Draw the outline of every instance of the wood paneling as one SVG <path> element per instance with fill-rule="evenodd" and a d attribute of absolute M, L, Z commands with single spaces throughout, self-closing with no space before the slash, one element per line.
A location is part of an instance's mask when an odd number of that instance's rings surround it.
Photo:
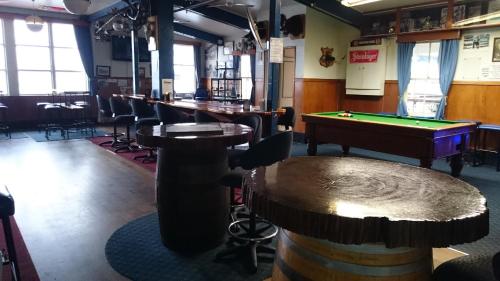
<path fill-rule="evenodd" d="M 446 118 L 454 120 L 457 119 L 463 119 L 476 120 L 485 123 L 500 124 L 500 85 L 497 83 L 476 85 L 470 84 L 456 84 L 454 83 L 450 89 L 446 110 Z"/>
<path fill-rule="evenodd" d="M 396 112 L 397 108 L 398 98 L 398 88 L 397 81 L 389 80 L 385 82 L 384 96 L 369 96 L 347 95 L 345 93 L 345 89 L 343 89 L 342 94 L 340 100 L 340 110 L 349 110 L 354 111 L 375 113 L 384 112 Z"/>
<path fill-rule="evenodd" d="M 305 130 L 305 125 L 301 118 L 301 113 L 308 113 L 330 111 L 334 111 L 339 109 L 339 99 L 342 89 L 345 89 L 345 80 L 327 79 L 319 79 L 297 78 L 295 81 L 294 106 L 296 113 L 296 124 L 294 131 L 303 133 Z"/>

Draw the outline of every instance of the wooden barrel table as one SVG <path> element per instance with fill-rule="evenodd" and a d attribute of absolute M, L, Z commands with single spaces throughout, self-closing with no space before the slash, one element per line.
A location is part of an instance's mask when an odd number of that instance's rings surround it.
<path fill-rule="evenodd" d="M 432 247 L 442 247 L 475 241 L 489 233 L 489 213 L 485 199 L 475 187 L 445 174 L 422 168 L 397 163 L 351 157 L 297 157 L 268 167 L 259 168 L 246 176 L 245 196 L 246 204 L 259 215 L 281 227 L 271 281 L 325 280 L 362 281 L 429 281 L 432 273 Z"/>
<path fill-rule="evenodd" d="M 248 142 L 252 132 L 250 127 L 242 125 L 227 123 L 184 123 L 162 126 L 146 127 L 138 130 L 137 135 L 138 143 L 150 147 L 158 147 L 158 159 L 156 179 L 157 204 L 161 236 L 163 244 L 171 250 L 186 252 L 197 252 L 207 250 L 217 246 L 223 242 L 228 222 L 229 202 L 229 189 L 220 185 L 218 180 L 228 171 L 227 156 L 227 147 Z"/>

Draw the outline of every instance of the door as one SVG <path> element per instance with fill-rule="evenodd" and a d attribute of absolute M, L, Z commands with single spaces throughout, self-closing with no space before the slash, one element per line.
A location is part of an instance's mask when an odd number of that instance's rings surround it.
<path fill-rule="evenodd" d="M 295 69 L 296 51 L 295 47 L 286 47 L 284 49 L 283 62 L 280 71 L 281 75 L 279 92 L 280 94 L 278 106 L 280 107 L 293 106 L 293 98 L 295 87 Z"/>

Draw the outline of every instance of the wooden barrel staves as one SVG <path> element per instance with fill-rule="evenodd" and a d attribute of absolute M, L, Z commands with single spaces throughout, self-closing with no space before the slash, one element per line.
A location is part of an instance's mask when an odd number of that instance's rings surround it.
<path fill-rule="evenodd" d="M 277 250 L 273 268 L 272 281 L 323 281 L 327 280 L 360 281 L 429 281 L 432 271 L 432 248 L 412 248 L 404 247 L 389 249 L 382 244 L 344 245 L 296 234 L 284 229 L 280 231 Z"/>

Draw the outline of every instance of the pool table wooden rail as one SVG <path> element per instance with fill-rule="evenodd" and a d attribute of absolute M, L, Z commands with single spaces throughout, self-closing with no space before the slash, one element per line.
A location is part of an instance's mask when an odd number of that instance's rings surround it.
<path fill-rule="evenodd" d="M 425 127 L 397 125 L 378 122 L 338 118 L 303 113 L 302 117 L 306 125 L 306 138 L 308 142 L 308 155 L 316 155 L 318 144 L 327 143 L 341 144 L 344 154 L 348 154 L 350 146 L 392 154 L 419 159 L 421 167 L 430 168 L 434 159 L 446 157 L 451 157 L 450 165 L 452 169 L 452 175 L 458 176 L 463 166 L 462 155 L 469 143 L 470 135 L 474 130 L 476 125 L 472 123 L 459 123 L 448 125 L 438 128 L 429 128 Z"/>

